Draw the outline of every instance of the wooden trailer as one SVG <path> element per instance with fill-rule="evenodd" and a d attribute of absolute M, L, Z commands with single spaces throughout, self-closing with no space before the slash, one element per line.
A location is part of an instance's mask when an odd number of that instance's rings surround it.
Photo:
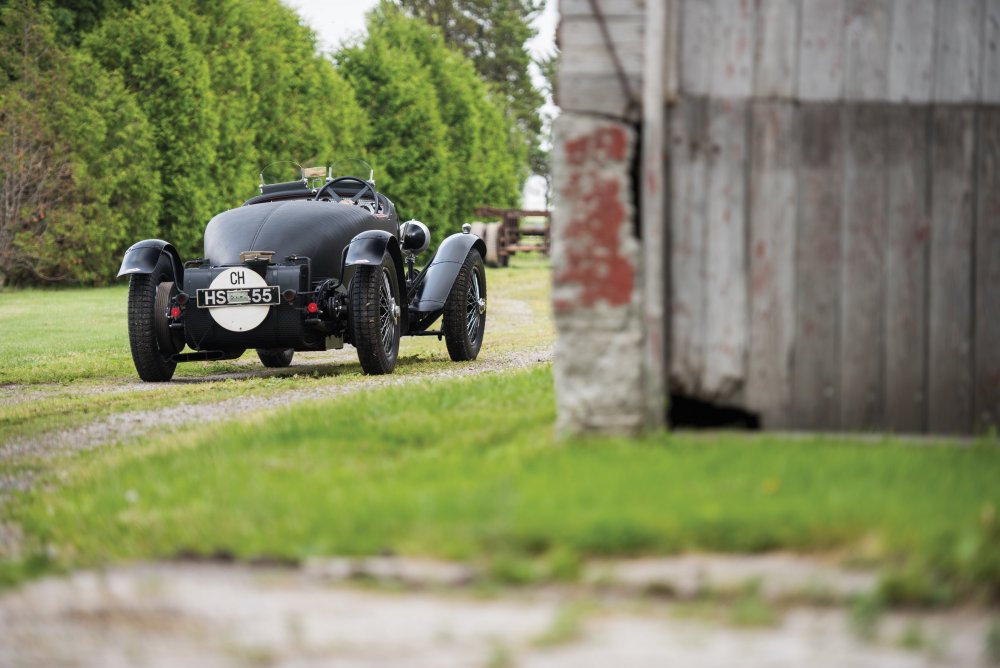
<path fill-rule="evenodd" d="M 1000 422 L 1000 0 L 562 0 L 560 100 L 563 113 L 556 123 L 554 249 L 556 316 L 561 341 L 555 359 L 561 425 L 568 429 L 634 430 L 663 423 L 668 395 L 682 396 L 751 412 L 768 428 L 978 433 Z M 601 211 L 597 199 L 624 213 L 611 219 L 615 233 L 579 229 Z M 580 364 L 569 358 L 585 350 L 609 350 L 614 364 Z M 631 273 L 612 290 L 594 291 L 613 263 Z M 588 242 L 613 241 L 614 253 L 583 253 Z M 607 324 L 600 331 L 583 327 L 600 315 Z"/>
<path fill-rule="evenodd" d="M 475 210 L 475 215 L 490 218 L 499 218 L 499 222 L 473 222 L 471 232 L 482 238 L 486 244 L 487 254 L 484 260 L 489 267 L 507 267 L 510 257 L 519 252 L 536 252 L 549 253 L 550 239 L 550 227 L 549 222 L 551 215 L 550 211 L 537 210 L 507 209 L 492 207 L 480 207 Z"/>

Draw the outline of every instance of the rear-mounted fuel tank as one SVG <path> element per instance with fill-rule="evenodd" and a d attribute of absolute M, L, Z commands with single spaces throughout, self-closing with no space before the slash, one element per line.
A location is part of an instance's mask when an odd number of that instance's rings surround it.
<path fill-rule="evenodd" d="M 282 297 L 277 305 L 268 307 L 269 311 L 262 323 L 249 331 L 239 332 L 230 331 L 219 325 L 212 316 L 209 308 L 198 308 L 195 303 L 198 289 L 208 289 L 214 279 L 229 267 L 210 266 L 185 269 L 184 291 L 191 297 L 184 316 L 186 344 L 195 350 L 228 350 L 242 348 L 310 348 L 309 342 L 303 340 L 304 330 L 302 313 Z M 310 291 L 309 265 L 304 264 L 289 265 L 267 265 L 264 276 L 267 286 L 279 286 L 279 295 L 290 289 L 297 293 Z M 240 306 L 229 306 L 221 308 L 245 308 Z"/>

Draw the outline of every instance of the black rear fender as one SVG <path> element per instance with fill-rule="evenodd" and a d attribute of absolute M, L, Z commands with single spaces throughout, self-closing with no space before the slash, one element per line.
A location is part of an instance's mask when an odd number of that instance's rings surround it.
<path fill-rule="evenodd" d="M 137 242 L 126 251 L 117 277 L 138 274 L 149 274 L 153 272 L 161 256 L 165 254 L 170 257 L 173 270 L 175 284 L 179 290 L 183 289 L 183 264 L 177 250 L 168 242 L 156 238 Z"/>
<path fill-rule="evenodd" d="M 433 258 L 421 276 L 410 301 L 410 310 L 423 315 L 439 312 L 444 308 L 445 302 L 471 249 L 475 248 L 484 258 L 486 251 L 485 243 L 476 235 L 465 233 L 457 233 L 448 237 L 442 242 Z M 420 321 L 431 322 L 422 317 Z"/>
<path fill-rule="evenodd" d="M 346 286 L 353 275 L 355 268 L 359 266 L 380 265 L 386 253 L 390 255 L 395 269 L 400 297 L 400 306 L 404 306 L 405 298 L 406 283 L 402 255 L 397 238 L 390 233 L 382 230 L 368 230 L 355 236 L 347 247 L 344 258 L 343 268 L 341 272 L 342 281 Z M 408 316 L 406 308 L 401 308 L 402 322 L 401 332 L 405 334 L 408 329 Z"/>

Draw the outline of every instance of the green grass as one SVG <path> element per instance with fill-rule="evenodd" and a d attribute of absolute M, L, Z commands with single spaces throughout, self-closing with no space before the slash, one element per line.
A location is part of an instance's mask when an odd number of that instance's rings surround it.
<path fill-rule="evenodd" d="M 0 385 L 17 384 L 17 391 L 4 395 L 0 386 L 0 444 L 52 430 L 71 428 L 114 413 L 185 404 L 205 403 L 250 394 L 257 396 L 363 380 L 353 347 L 338 352 L 298 354 L 292 368 L 281 370 L 265 370 L 252 350 L 236 361 L 179 364 L 174 384 L 139 384 L 129 352 L 125 317 L 127 290 L 125 285 L 98 289 L 31 290 L 0 292 Z M 547 260 L 538 256 L 517 256 L 509 269 L 487 270 L 490 301 L 487 332 L 480 358 L 484 360 L 515 350 L 547 347 L 555 337 L 548 305 L 549 273 Z M 418 375 L 451 366 L 445 344 L 433 337 L 413 337 L 402 340 L 396 376 Z M 251 375 L 237 380 L 226 378 L 236 373 Z"/>
<path fill-rule="evenodd" d="M 909 446 L 898 440 L 858 443 L 848 439 L 733 433 L 659 433 L 636 441 L 600 438 L 558 443 L 553 436 L 554 402 L 549 369 L 381 390 L 291 408 L 265 418 L 203 428 L 124 449 L 105 449 L 81 455 L 66 464 L 67 476 L 58 485 L 40 485 L 11 511 L 27 532 L 26 562 L 6 565 L 6 579 L 16 579 L 35 567 L 66 568 L 187 554 L 300 559 L 318 555 L 409 554 L 504 564 L 518 577 L 518 561 L 551 562 L 554 578 L 580 557 L 668 554 L 694 550 L 756 552 L 775 549 L 860 551 L 881 565 L 917 571 L 960 596 L 981 591 L 992 597 L 1000 584 L 995 557 L 999 542 L 994 509 L 1000 502 L 1000 449 L 989 443 L 975 447 Z"/>
<path fill-rule="evenodd" d="M 115 286 L 110 288 L 43 290 L 37 289 L 0 292 L 0 378 L 0 384 L 23 383 L 65 382 L 83 378 L 112 378 L 126 376 L 126 361 L 130 366 L 125 318 L 126 286 Z"/>
<path fill-rule="evenodd" d="M 126 323 L 127 284 L 104 288 L 38 289 L 0 291 L 0 384 L 75 384 L 88 380 L 103 382 L 135 381 L 136 376 L 129 351 Z M 517 256 L 508 269 L 487 271 L 490 306 L 484 352 L 495 353 L 551 343 L 554 333 L 548 303 L 550 277 L 547 259 L 537 254 Z M 250 351 L 239 361 L 181 364 L 175 377 L 195 379 L 212 374 L 264 369 L 257 362 L 254 352 Z M 448 357 L 444 344 L 431 337 L 403 338 L 400 357 L 442 361 Z M 325 359 L 314 354 L 300 354 L 300 360 Z"/>

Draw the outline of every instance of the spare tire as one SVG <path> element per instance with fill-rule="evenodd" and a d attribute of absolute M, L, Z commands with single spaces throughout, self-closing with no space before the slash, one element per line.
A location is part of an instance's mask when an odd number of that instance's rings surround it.
<path fill-rule="evenodd" d="M 484 240 L 486 247 L 486 254 L 484 260 L 487 266 L 492 267 L 499 267 L 504 265 L 500 247 L 500 229 L 501 223 L 488 223 L 486 226 Z"/>

